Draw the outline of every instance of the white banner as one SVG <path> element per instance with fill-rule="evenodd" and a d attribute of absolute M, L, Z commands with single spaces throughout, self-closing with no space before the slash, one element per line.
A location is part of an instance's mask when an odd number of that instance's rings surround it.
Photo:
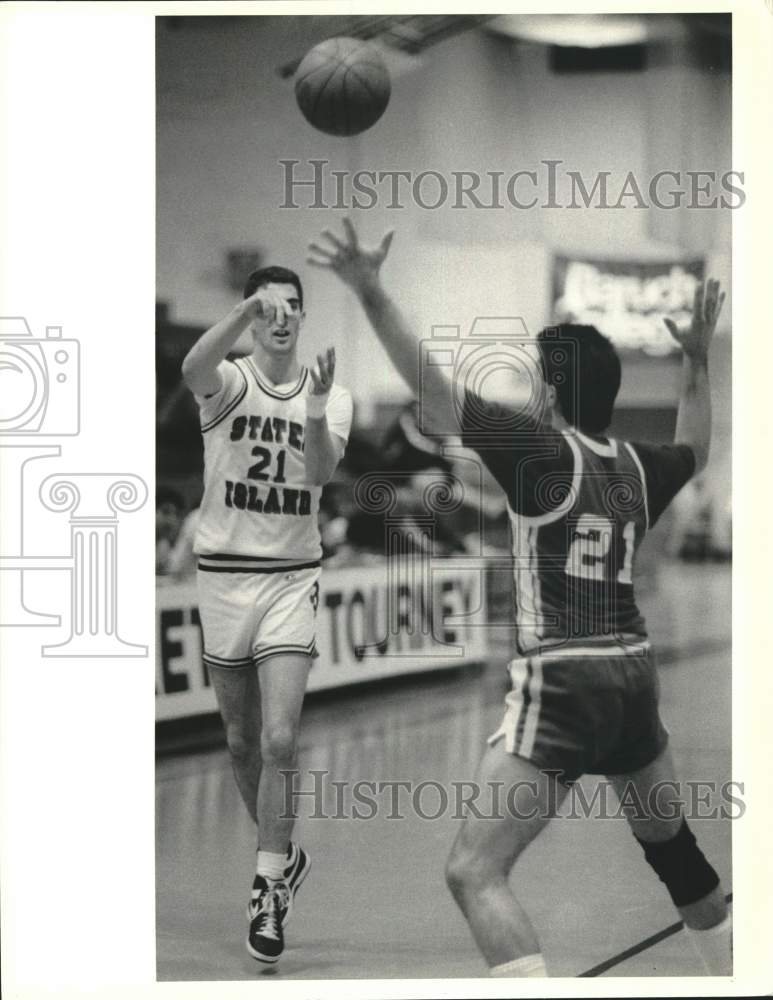
<path fill-rule="evenodd" d="M 442 562 L 428 566 L 425 585 L 421 587 L 418 574 L 396 574 L 396 563 L 322 571 L 317 622 L 317 644 L 320 655 L 314 662 L 309 679 L 308 690 L 319 690 L 395 675 L 413 673 L 481 661 L 487 654 L 485 567 L 476 565 L 457 569 Z M 198 715 L 216 710 L 215 699 L 202 658 L 202 640 L 195 581 L 157 587 L 156 720 Z"/>

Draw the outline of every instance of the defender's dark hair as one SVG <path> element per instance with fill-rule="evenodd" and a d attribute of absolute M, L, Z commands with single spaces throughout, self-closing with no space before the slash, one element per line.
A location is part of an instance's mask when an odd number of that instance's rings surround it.
<path fill-rule="evenodd" d="M 537 335 L 544 380 L 555 387 L 560 411 L 568 423 L 582 431 L 593 434 L 603 433 L 610 424 L 614 405 L 621 381 L 621 363 L 612 342 L 591 325 L 563 324 L 556 327 L 544 329 Z"/>
<path fill-rule="evenodd" d="M 255 293 L 259 289 L 271 283 L 280 284 L 293 284 L 297 290 L 300 306 L 303 310 L 303 289 L 298 275 L 290 269 L 278 266 L 268 266 L 252 272 L 248 277 L 245 285 L 243 298 L 247 298 Z"/>

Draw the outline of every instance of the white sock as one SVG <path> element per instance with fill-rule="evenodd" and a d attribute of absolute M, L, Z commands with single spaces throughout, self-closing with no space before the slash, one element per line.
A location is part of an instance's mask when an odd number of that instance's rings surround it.
<path fill-rule="evenodd" d="M 702 930 L 686 927 L 685 930 L 695 950 L 698 954 L 707 972 L 712 975 L 721 976 L 732 976 L 732 919 L 729 912 L 720 923 L 710 928 Z"/>
<path fill-rule="evenodd" d="M 286 862 L 291 858 L 293 851 L 293 840 L 289 841 L 285 857 Z M 256 849 L 256 856 L 260 851 L 259 840 Z"/>
<path fill-rule="evenodd" d="M 538 953 L 526 956 L 489 968 L 489 974 L 493 977 L 520 978 L 529 977 L 547 977 L 547 972 L 543 956 Z"/>
<path fill-rule="evenodd" d="M 287 862 L 287 857 L 286 853 L 274 853 L 266 851 L 258 850 L 257 857 L 257 873 L 267 879 L 278 880 L 282 879 Z"/>

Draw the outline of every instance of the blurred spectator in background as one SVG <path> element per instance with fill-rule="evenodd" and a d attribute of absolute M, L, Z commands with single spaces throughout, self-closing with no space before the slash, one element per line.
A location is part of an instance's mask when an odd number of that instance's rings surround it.
<path fill-rule="evenodd" d="M 729 496 L 716 497 L 715 508 L 715 514 L 713 528 L 713 554 L 714 558 L 721 561 L 730 560 L 732 556 L 732 511 L 731 500 Z"/>
<path fill-rule="evenodd" d="M 176 580 L 183 580 L 194 576 L 197 568 L 197 558 L 194 552 L 194 541 L 199 522 L 200 510 L 198 505 L 186 515 L 180 528 L 177 538 L 168 558 L 167 567 L 168 574 Z"/>
<path fill-rule="evenodd" d="M 394 486 L 396 494 L 395 506 L 388 512 L 392 532 L 397 531 L 402 538 L 401 547 L 403 553 L 432 550 L 435 556 L 462 551 L 462 545 L 452 523 L 452 516 L 434 515 L 431 526 L 432 542 L 426 518 L 431 512 L 424 507 L 423 493 L 429 484 L 446 484 L 450 490 L 453 481 L 452 464 L 442 453 L 443 442 L 424 435 L 418 424 L 418 403 L 411 400 L 387 428 L 376 452 L 376 460 L 372 469 L 363 471 L 376 472 Z M 391 544 L 387 540 L 385 514 L 362 510 L 354 504 L 348 514 L 346 536 L 337 553 L 351 561 L 359 558 L 384 558 L 387 554 L 387 546 L 396 544 L 393 535 Z"/>
<path fill-rule="evenodd" d="M 182 496 L 174 490 L 161 487 L 156 494 L 156 574 L 165 574 L 169 572 L 168 565 L 170 555 L 178 536 L 181 526 L 185 505 Z"/>
<path fill-rule="evenodd" d="M 402 472 L 414 472 L 434 467 L 441 476 L 451 474 L 452 464 L 443 454 L 443 441 L 426 436 L 420 428 L 418 420 L 418 403 L 414 400 L 405 407 L 396 420 L 386 430 L 380 450 L 382 471 L 396 470 Z"/>
<path fill-rule="evenodd" d="M 668 553 L 685 561 L 698 562 L 713 560 L 722 561 L 731 558 L 731 516 L 729 499 L 722 492 L 723 483 L 717 484 L 719 488 L 713 490 L 705 473 L 689 482 L 677 496 L 673 504 L 674 514 L 667 547 Z"/>
<path fill-rule="evenodd" d="M 343 482 L 352 483 L 358 476 L 380 469 L 382 460 L 380 435 L 378 429 L 378 422 L 374 425 L 365 425 L 360 422 L 360 414 L 357 402 L 354 400 L 353 420 L 346 452 L 338 468 L 335 480 L 326 486 L 322 497 L 332 491 L 336 491 Z"/>
<path fill-rule="evenodd" d="M 411 548 L 426 550 L 431 542 L 426 517 L 431 513 L 432 551 L 435 556 L 466 552 L 481 555 L 508 549 L 509 531 L 500 489 L 492 492 L 493 479 L 474 454 L 462 448 L 459 439 L 451 437 L 442 440 L 426 436 L 419 427 L 417 402 L 411 401 L 387 428 L 379 442 L 372 430 L 361 432 L 360 447 L 348 451 L 341 468 L 342 480 L 328 486 L 323 495 L 320 518 L 324 557 L 332 566 L 375 561 L 387 555 L 385 514 L 360 509 L 355 500 L 355 485 L 360 476 L 376 473 L 396 489 L 396 502 L 389 515 L 393 531 L 396 527 L 403 536 L 406 552 Z M 431 484 L 443 484 L 464 498 L 462 504 L 446 513 L 425 509 L 423 492 Z M 444 447 L 454 446 L 454 458 L 444 454 Z M 353 428 L 350 444 L 357 433 Z"/>

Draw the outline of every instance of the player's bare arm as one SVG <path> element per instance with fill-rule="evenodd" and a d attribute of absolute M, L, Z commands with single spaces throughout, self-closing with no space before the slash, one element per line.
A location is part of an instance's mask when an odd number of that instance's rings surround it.
<path fill-rule="evenodd" d="M 419 342 L 396 304 L 381 284 L 380 271 L 389 250 L 394 235 L 393 231 L 386 233 L 377 247 L 367 248 L 361 245 L 351 220 L 345 219 L 343 223 L 345 234 L 342 240 L 329 230 L 323 231 L 322 237 L 329 245 L 310 243 L 308 263 L 314 266 L 331 270 L 353 291 L 359 300 L 376 334 L 386 350 L 392 363 L 417 398 L 420 391 Z M 431 417 L 444 421 L 444 426 L 448 426 L 448 420 L 455 419 L 451 383 L 439 368 L 426 368 L 422 390 L 427 394 L 424 402 Z"/>
<path fill-rule="evenodd" d="M 271 321 L 276 319 L 281 326 L 289 309 L 289 304 L 271 289 L 263 287 L 257 290 L 254 294 L 238 304 L 222 319 L 204 333 L 194 345 L 183 360 L 182 373 L 185 382 L 194 393 L 200 396 L 212 395 L 220 389 L 222 381 L 217 368 L 234 346 L 241 335 L 257 317 Z"/>
<path fill-rule="evenodd" d="M 663 320 L 672 336 L 681 347 L 684 355 L 681 393 L 680 397 L 674 443 L 690 445 L 695 455 L 696 473 L 706 466 L 710 448 L 712 411 L 708 370 L 708 351 L 725 298 L 718 281 L 710 279 L 705 285 L 700 285 L 696 291 L 690 328 L 680 330 L 671 319 Z"/>
<path fill-rule="evenodd" d="M 309 372 L 312 383 L 307 402 L 307 418 L 305 436 L 304 455 L 307 477 L 312 484 L 321 486 L 330 481 L 337 466 L 343 455 L 345 444 L 343 439 L 329 430 L 325 409 L 335 379 L 335 348 L 329 347 L 325 356 L 317 354 L 317 369 L 310 367 Z"/>

